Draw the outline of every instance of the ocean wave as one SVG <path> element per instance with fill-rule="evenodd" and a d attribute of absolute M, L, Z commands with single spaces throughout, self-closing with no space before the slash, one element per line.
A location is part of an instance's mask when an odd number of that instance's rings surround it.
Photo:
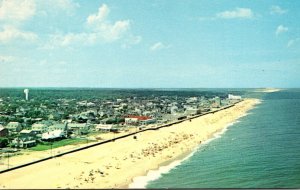
<path fill-rule="evenodd" d="M 196 148 L 195 148 L 193 152 L 192 152 L 182 159 L 180 160 L 176 160 L 172 162 L 168 165 L 164 166 L 160 166 L 157 170 L 151 170 L 144 176 L 139 176 L 134 178 L 132 183 L 127 187 L 129 188 L 146 188 L 146 187 L 150 181 L 153 181 L 159 179 L 162 175 L 163 174 L 169 173 L 170 171 L 180 165 L 185 161 L 192 157 L 199 149 L 200 151 L 202 147 L 208 144 L 212 141 L 221 137 L 228 129 L 228 127 L 229 127 L 241 121 L 237 120 L 233 122 L 228 124 L 219 132 L 214 134 L 212 138 L 208 139 L 202 143 Z M 246 115 L 248 114 L 244 114 L 244 116 Z"/>
<path fill-rule="evenodd" d="M 176 160 L 170 163 L 169 165 L 165 166 L 161 166 L 156 170 L 150 170 L 147 174 L 146 176 L 142 176 L 136 177 L 134 178 L 132 183 L 127 187 L 130 188 L 146 188 L 147 184 L 151 181 L 153 181 L 159 179 L 163 173 L 164 174 L 169 173 L 169 171 L 181 164 L 184 161 L 190 158 L 195 153 L 197 149 L 185 157 L 181 160 Z"/>
<path fill-rule="evenodd" d="M 216 139 L 221 137 L 228 129 L 228 127 L 229 127 L 241 121 L 239 120 L 237 120 L 233 122 L 226 125 L 227 126 L 223 128 L 220 132 L 216 133 L 213 135 L 215 137 L 207 140 L 203 143 L 201 144 L 203 145 L 207 144 L 212 141 Z M 242 117 L 246 116 L 248 114 L 241 116 Z"/>

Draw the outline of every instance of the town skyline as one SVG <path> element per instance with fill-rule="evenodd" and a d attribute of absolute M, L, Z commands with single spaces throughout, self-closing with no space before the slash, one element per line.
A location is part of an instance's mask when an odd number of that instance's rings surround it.
<path fill-rule="evenodd" d="M 27 0 L 21 1 L 9 0 L 1 0 L 0 5 L 0 87 L 72 87 L 99 88 L 261 88 L 266 87 L 289 88 L 299 88 L 300 52 L 300 30 L 299 23 L 300 15 L 298 9 L 300 3 L 296 1 L 242 1 L 192 1 L 135 1 L 99 1 L 66 0 L 44 1 Z"/>

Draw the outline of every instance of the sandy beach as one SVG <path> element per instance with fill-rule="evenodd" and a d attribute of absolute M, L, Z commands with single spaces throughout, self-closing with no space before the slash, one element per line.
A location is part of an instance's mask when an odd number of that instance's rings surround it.
<path fill-rule="evenodd" d="M 125 188 L 132 182 L 133 177 L 144 175 L 150 170 L 156 169 L 161 165 L 170 162 L 191 152 L 200 144 L 211 137 L 216 133 L 222 130 L 247 112 L 260 102 L 258 99 L 247 99 L 232 107 L 215 113 L 206 115 L 171 126 L 154 131 L 147 131 L 137 134 L 137 140 L 131 136 L 112 142 L 70 154 L 26 167 L 2 174 L 0 174 L 0 188 L 25 188 L 29 189 L 36 188 Z"/>

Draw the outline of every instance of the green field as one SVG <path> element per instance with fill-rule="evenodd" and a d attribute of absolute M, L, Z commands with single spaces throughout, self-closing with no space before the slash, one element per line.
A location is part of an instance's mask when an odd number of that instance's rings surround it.
<path fill-rule="evenodd" d="M 53 142 L 52 147 L 53 148 L 57 148 L 62 146 L 71 145 L 87 143 L 87 140 L 83 139 L 64 139 L 62 140 Z M 51 142 L 48 142 L 43 144 L 39 144 L 36 146 L 29 149 L 31 150 L 38 151 L 42 151 L 51 149 Z M 91 142 L 90 139 L 89 142 Z"/>

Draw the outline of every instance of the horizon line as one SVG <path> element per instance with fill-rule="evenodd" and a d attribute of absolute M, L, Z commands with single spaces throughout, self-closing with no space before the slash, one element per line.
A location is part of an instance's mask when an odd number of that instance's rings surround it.
<path fill-rule="evenodd" d="M 75 89 L 79 88 L 84 89 L 84 88 L 89 89 L 295 89 L 300 88 L 300 87 L 283 87 L 285 88 L 279 87 L 88 87 L 80 86 L 74 87 L 66 86 L 62 87 L 54 86 L 43 86 L 45 87 L 39 86 L 36 87 L 32 86 L 26 86 L 6 87 L 0 86 L 0 88 L 40 88 L 75 88 Z"/>

